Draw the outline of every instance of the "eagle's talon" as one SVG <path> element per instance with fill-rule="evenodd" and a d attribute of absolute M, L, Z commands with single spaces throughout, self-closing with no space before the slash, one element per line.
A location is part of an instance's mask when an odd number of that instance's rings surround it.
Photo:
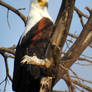
<path fill-rule="evenodd" d="M 25 60 L 23 60 L 22 59 L 21 64 L 27 64 L 27 61 Z"/>
<path fill-rule="evenodd" d="M 28 64 L 29 56 L 27 55 L 25 55 L 22 60 L 21 63 L 22 64 Z"/>

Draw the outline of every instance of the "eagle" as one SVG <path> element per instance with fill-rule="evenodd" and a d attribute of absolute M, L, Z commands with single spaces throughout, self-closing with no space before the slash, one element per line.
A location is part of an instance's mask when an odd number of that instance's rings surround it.
<path fill-rule="evenodd" d="M 17 45 L 16 50 L 15 58 L 14 63 L 14 69 L 13 76 L 12 89 L 16 92 L 39 92 L 40 88 L 40 81 L 43 75 L 44 76 L 45 76 L 42 72 L 40 67 L 34 65 L 22 64 L 21 65 L 21 60 L 22 62 L 24 56 L 26 55 L 31 56 L 36 56 L 41 59 L 43 59 L 47 56 L 44 55 L 46 55 L 46 51 L 49 43 L 50 43 L 50 39 L 53 33 L 53 21 L 48 12 L 48 0 L 31 0 L 30 5 L 30 9 L 29 11 L 27 24 L 24 32 L 21 36 Z"/>

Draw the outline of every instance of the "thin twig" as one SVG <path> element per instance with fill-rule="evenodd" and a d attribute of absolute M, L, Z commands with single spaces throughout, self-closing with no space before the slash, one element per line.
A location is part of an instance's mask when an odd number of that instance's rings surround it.
<path fill-rule="evenodd" d="M 77 39 L 79 37 L 77 35 L 70 33 L 67 34 L 73 38 Z M 90 46 L 92 49 L 92 43 L 91 43 L 87 46 Z"/>
<path fill-rule="evenodd" d="M 7 19 L 8 27 L 11 28 L 9 21 L 9 8 L 7 11 Z"/>
<path fill-rule="evenodd" d="M 76 89 L 77 88 L 80 92 L 85 92 L 83 90 L 78 87 L 79 86 L 74 85 Z"/>
<path fill-rule="evenodd" d="M 76 7 L 74 7 L 74 10 L 80 15 L 86 17 L 84 18 L 89 18 L 89 16 L 85 14 Z"/>
<path fill-rule="evenodd" d="M 5 78 L 1 83 L 0 81 L 0 85 L 5 82 L 7 78 L 5 76 Z"/>
<path fill-rule="evenodd" d="M 6 77 L 5 85 L 4 88 L 3 92 L 7 91 L 6 90 L 7 82 L 8 81 L 8 77 Z"/>
<path fill-rule="evenodd" d="M 8 48 L 13 50 L 16 49 L 16 45 L 12 45 L 14 46 L 12 46 Z"/>
<path fill-rule="evenodd" d="M 25 10 L 27 8 L 18 8 L 18 10 Z"/>
<path fill-rule="evenodd" d="M 79 65 L 82 66 L 92 66 L 92 64 L 87 64 L 76 63 L 74 63 Z"/>
<path fill-rule="evenodd" d="M 88 82 L 88 83 L 92 84 L 92 81 L 90 80 L 86 80 L 77 76 L 71 76 L 72 78 L 76 78 L 84 82 Z"/>
<path fill-rule="evenodd" d="M 86 7 L 85 6 L 86 11 L 87 9 L 89 13 L 92 14 L 92 10 L 90 8 Z"/>
<path fill-rule="evenodd" d="M 3 55 L 5 63 L 6 73 L 6 77 L 9 78 L 12 83 L 12 78 L 9 73 L 9 68 L 7 58 L 3 52 L 2 56 Z"/>
<path fill-rule="evenodd" d="M 87 91 L 92 92 L 92 88 L 88 86 L 83 84 L 78 81 L 72 79 L 71 81 L 75 84 L 83 88 L 84 89 L 89 90 Z"/>
<path fill-rule="evenodd" d="M 15 55 L 15 51 L 11 49 L 3 47 L 0 46 L 0 51 L 5 52 L 11 53 L 11 54 Z"/>

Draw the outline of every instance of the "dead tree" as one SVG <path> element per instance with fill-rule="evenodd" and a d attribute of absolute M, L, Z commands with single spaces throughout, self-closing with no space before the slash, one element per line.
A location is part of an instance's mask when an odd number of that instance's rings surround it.
<path fill-rule="evenodd" d="M 92 48 L 92 14 L 92 10 L 90 10 L 87 6 L 86 9 L 90 14 L 90 16 L 88 16 L 81 11 L 77 8 L 75 6 L 75 0 L 62 0 L 62 3 L 56 20 L 55 25 L 55 31 L 51 39 L 51 44 L 48 45 L 48 49 L 46 53 L 47 53 L 46 55 L 47 59 L 42 59 L 42 60 L 36 57 L 34 61 L 34 57 L 31 57 L 25 56 L 23 61 L 21 62 L 24 63 L 26 59 L 28 65 L 29 64 L 33 64 L 38 66 L 44 69 L 43 66 L 45 66 L 45 68 L 47 71 L 45 73 L 50 76 L 44 77 L 41 81 L 41 85 L 40 92 L 46 92 L 50 91 L 57 92 L 67 92 L 65 91 L 56 91 L 52 90 L 53 86 L 61 79 L 63 79 L 66 83 L 69 89 L 69 92 L 75 92 L 76 85 L 91 92 L 92 90 L 92 88 L 81 83 L 80 80 L 85 81 L 89 83 L 91 82 L 84 79 L 78 77 L 74 71 L 69 68 L 78 60 L 83 61 L 83 60 L 88 62 L 91 63 L 92 63 L 92 61 L 89 59 L 85 58 L 81 58 L 80 56 L 82 53 L 88 46 Z M 8 63 L 7 58 L 9 57 L 14 59 L 16 46 L 13 46 L 9 48 L 1 47 L 0 48 L 0 53 L 3 57 L 5 61 L 7 75 L 4 81 L 1 82 L 0 84 L 1 84 L 5 81 L 7 81 L 7 78 L 9 78 L 12 83 L 12 79 L 10 74 L 9 73 Z M 76 11 L 79 17 L 83 28 L 79 36 L 77 36 L 73 34 L 69 33 L 69 31 L 71 23 L 73 16 L 73 11 Z M 0 5 L 1 5 L 7 8 L 17 14 L 23 21 L 26 26 L 27 20 L 27 18 L 18 10 L 4 2 L 0 0 Z M 63 49 L 65 44 L 67 40 L 67 36 L 71 36 L 71 37 L 76 39 L 76 40 L 68 50 L 67 52 L 63 52 Z M 83 21 L 82 17 L 84 17 L 88 19 L 86 24 L 83 23 Z M 69 70 L 73 72 L 74 74 L 74 76 L 70 76 Z M 41 60 L 42 62 L 43 63 L 39 63 L 36 61 Z M 71 79 L 73 78 L 79 79 L 77 80 Z M 69 39 L 68 41 L 72 43 L 71 39 L 70 41 Z M 92 85 L 92 82 L 91 83 Z"/>

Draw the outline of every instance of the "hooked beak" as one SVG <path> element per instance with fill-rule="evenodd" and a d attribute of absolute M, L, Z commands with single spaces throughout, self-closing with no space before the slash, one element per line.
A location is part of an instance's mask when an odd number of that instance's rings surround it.
<path fill-rule="evenodd" d="M 42 2 L 39 2 L 40 6 L 44 6 L 43 7 L 45 6 L 48 7 L 48 2 L 44 1 L 40 1 Z"/>

